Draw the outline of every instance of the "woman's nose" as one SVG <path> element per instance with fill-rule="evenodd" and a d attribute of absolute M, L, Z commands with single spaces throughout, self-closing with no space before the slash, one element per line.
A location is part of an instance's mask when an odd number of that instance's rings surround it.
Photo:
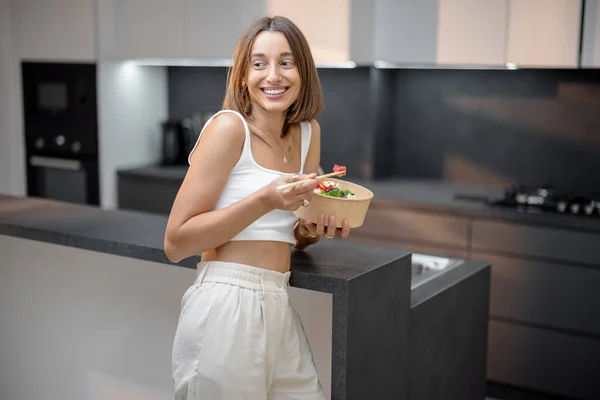
<path fill-rule="evenodd" d="M 280 73 L 279 69 L 277 65 L 271 65 L 268 70 L 267 80 L 270 82 L 278 82 L 280 79 Z"/>

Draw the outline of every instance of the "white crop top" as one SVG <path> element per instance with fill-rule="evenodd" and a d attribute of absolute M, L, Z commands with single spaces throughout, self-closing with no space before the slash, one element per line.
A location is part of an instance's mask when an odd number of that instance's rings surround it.
<path fill-rule="evenodd" d="M 245 130 L 245 139 L 242 152 L 239 159 L 231 171 L 227 182 L 214 208 L 215 210 L 224 208 L 241 200 L 280 177 L 293 174 L 265 168 L 257 164 L 252 154 L 250 131 L 246 121 L 241 114 L 233 110 L 221 110 L 212 116 L 205 124 L 188 158 L 187 162 L 191 164 L 191 156 L 198 144 L 202 134 L 210 122 L 220 114 L 227 112 L 238 115 L 242 119 Z M 230 240 L 239 241 L 277 241 L 295 244 L 293 228 L 297 218 L 291 211 L 279 210 L 273 210 L 258 219 Z M 307 121 L 301 123 L 301 166 L 298 174 L 302 173 L 311 140 L 311 123 Z"/>

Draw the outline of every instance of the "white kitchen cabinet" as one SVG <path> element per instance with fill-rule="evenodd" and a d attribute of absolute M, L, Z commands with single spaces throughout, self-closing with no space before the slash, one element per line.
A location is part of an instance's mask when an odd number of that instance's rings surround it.
<path fill-rule="evenodd" d="M 13 10 L 12 19 L 16 26 L 16 45 L 21 59 L 41 61 L 94 61 L 96 57 L 94 34 L 94 0 L 19 0 L 12 2 Z"/>
<path fill-rule="evenodd" d="M 506 46 L 506 28 L 508 8 L 508 0 L 439 0 L 437 35 L 436 63 L 443 65 L 479 65 L 496 66 L 505 64 Z"/>
<path fill-rule="evenodd" d="M 316 63 L 337 63 L 350 61 L 350 0 L 304 0 L 301 8 L 296 1 L 288 0 L 267 0 L 267 15 L 279 15 L 287 17 L 295 23 L 307 38 Z"/>
<path fill-rule="evenodd" d="M 99 42 L 101 58 L 109 60 L 150 59 L 170 60 L 190 58 L 208 60 L 231 58 L 239 36 L 252 19 L 264 13 L 264 0 L 224 0 L 217 2 L 209 0 L 100 0 L 98 4 Z"/>
<path fill-rule="evenodd" d="M 372 29 L 374 33 L 371 46 L 375 49 L 372 53 L 373 61 L 385 61 L 398 64 L 415 65 L 463 65 L 494 66 L 505 65 L 506 45 L 506 27 L 509 0 L 421 0 L 417 2 L 410 0 L 376 0 L 371 3 L 373 16 Z M 360 31 L 350 33 L 353 40 L 361 40 L 361 33 L 368 24 L 355 24 L 351 29 Z M 353 4 L 352 12 L 358 4 L 357 0 Z M 355 43 L 351 43 L 351 48 L 355 49 Z M 364 14 L 364 5 L 361 14 Z"/>
<path fill-rule="evenodd" d="M 581 0 L 511 0 L 508 14 L 507 51 L 507 57 L 506 62 L 529 67 L 545 67 L 574 68 L 578 66 L 581 16 Z"/>
<path fill-rule="evenodd" d="M 183 19 L 184 12 L 182 0 L 118 0 L 116 19 L 116 32 L 118 40 L 119 54 L 124 57 L 139 58 L 166 58 L 179 57 L 182 51 Z"/>
<path fill-rule="evenodd" d="M 583 34 L 582 52 L 581 67 L 586 68 L 596 68 L 600 67 L 600 0 L 586 0 L 585 7 Z"/>
<path fill-rule="evenodd" d="M 184 13 L 183 0 L 99 0 L 98 7 L 99 41 L 100 55 L 101 59 L 114 60 L 149 58 L 179 58 L 182 54 L 182 42 Z"/>
<path fill-rule="evenodd" d="M 581 15 L 581 0 L 424 0 L 417 2 L 406 0 L 375 0 L 370 3 L 373 16 L 372 61 L 379 60 L 402 64 L 498 66 L 512 63 L 525 67 L 578 67 Z M 359 37 L 358 32 L 352 32 L 351 38 Z M 351 29 L 362 29 L 360 25 L 352 25 Z"/>
<path fill-rule="evenodd" d="M 250 23 L 254 19 L 265 15 L 265 0 L 222 0 L 218 1 L 210 0 L 183 0 L 183 35 L 182 39 L 183 53 L 183 58 L 224 60 L 232 58 L 237 43 L 240 36 Z"/>

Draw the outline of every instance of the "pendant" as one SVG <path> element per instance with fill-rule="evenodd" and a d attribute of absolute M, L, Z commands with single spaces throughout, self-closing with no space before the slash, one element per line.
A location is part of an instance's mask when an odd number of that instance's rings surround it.
<path fill-rule="evenodd" d="M 283 159 L 284 163 L 287 164 L 288 162 L 287 158 L 284 156 Z"/>

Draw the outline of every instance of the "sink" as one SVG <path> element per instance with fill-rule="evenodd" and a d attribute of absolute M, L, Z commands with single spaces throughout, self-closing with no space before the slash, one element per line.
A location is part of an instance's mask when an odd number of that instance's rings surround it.
<path fill-rule="evenodd" d="M 462 264 L 464 260 L 427 255 L 426 254 L 412 253 L 412 273 L 411 290 L 433 279 Z"/>

